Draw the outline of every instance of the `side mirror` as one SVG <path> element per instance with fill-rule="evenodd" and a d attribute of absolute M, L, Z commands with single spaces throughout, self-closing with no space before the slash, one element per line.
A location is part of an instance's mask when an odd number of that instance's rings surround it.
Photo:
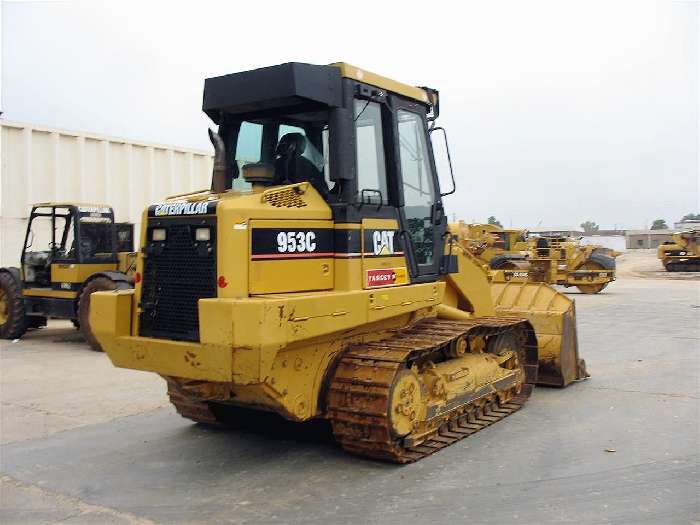
<path fill-rule="evenodd" d="M 443 206 L 441 201 L 435 202 L 432 207 L 432 211 L 431 213 L 432 219 L 432 223 L 435 225 L 440 225 L 445 215 Z"/>
<path fill-rule="evenodd" d="M 445 129 L 441 127 L 433 127 L 429 130 L 432 140 L 432 133 L 436 131 L 441 131 L 442 133 L 447 158 L 452 185 L 452 189 L 450 191 L 441 193 L 441 197 L 453 194 L 456 190 L 456 185 L 451 158 L 448 141 Z"/>

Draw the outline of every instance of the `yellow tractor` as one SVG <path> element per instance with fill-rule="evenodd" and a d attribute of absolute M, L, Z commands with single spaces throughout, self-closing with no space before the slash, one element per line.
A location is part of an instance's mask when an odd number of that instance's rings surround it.
<path fill-rule="evenodd" d="M 494 263 L 495 267 L 503 266 L 508 269 L 527 269 L 527 259 L 530 246 L 528 242 L 527 231 L 518 229 L 505 229 L 497 225 L 489 224 L 466 224 L 460 220 L 459 227 L 465 242 L 465 246 L 469 251 L 486 264 Z"/>
<path fill-rule="evenodd" d="M 295 422 L 327 417 L 340 444 L 349 452 L 399 463 L 416 461 L 507 416 L 522 406 L 536 383 L 564 386 L 588 375 L 578 353 L 574 303 L 545 284 L 491 282 L 488 271 L 461 245 L 458 225 L 448 225 L 442 198 L 455 190 L 440 191 L 430 137 L 440 140 L 438 93 L 433 89 L 412 87 L 341 62 L 329 66 L 289 63 L 205 80 L 203 111 L 218 125 L 218 133 L 210 132 L 215 152 L 212 188 L 149 206 L 144 212 L 135 289 L 95 293 L 91 313 L 94 332 L 115 366 L 159 373 L 167 382 L 170 399 L 182 416 L 201 423 L 218 423 L 235 406 L 275 412 Z"/>
<path fill-rule="evenodd" d="M 7 339 L 18 339 L 29 329 L 45 326 L 48 318 L 70 319 L 81 331 L 94 350 L 101 350 L 91 330 L 88 316 L 91 294 L 96 291 L 131 288 L 136 256 L 133 252 L 133 224 L 115 222 L 112 208 L 103 204 L 42 203 L 33 205 L 28 222 L 24 245 L 20 257 L 20 267 L 0 268 L 0 337 Z"/>
<path fill-rule="evenodd" d="M 553 236 L 528 236 L 526 230 L 505 229 L 489 224 L 459 224 L 467 239 L 466 246 L 470 251 L 493 270 L 503 270 L 494 274 L 494 279 L 516 280 L 549 283 L 567 287 L 576 286 L 582 293 L 591 294 L 599 293 L 611 282 L 615 280 L 616 258 L 621 253 L 596 245 L 582 245 L 578 240 L 567 237 Z"/>
<path fill-rule="evenodd" d="M 700 228 L 686 231 L 673 233 L 673 240 L 660 245 L 657 250 L 657 255 L 666 270 L 670 272 L 684 271 L 693 272 L 700 271 Z"/>

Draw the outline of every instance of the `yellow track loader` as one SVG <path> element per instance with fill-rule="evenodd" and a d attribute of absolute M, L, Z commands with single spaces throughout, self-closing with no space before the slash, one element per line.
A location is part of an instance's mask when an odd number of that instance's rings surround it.
<path fill-rule="evenodd" d="M 673 241 L 660 245 L 657 250 L 657 255 L 666 270 L 670 272 L 683 271 L 689 271 L 691 272 L 700 271 L 700 229 L 691 230 L 673 233 Z"/>
<path fill-rule="evenodd" d="M 588 375 L 578 355 L 574 303 L 545 284 L 493 283 L 484 266 L 461 245 L 458 227 L 447 224 L 442 198 L 455 190 L 440 190 L 430 136 L 438 140 L 438 91 L 406 85 L 344 63 L 325 66 L 289 63 L 205 80 L 203 111 L 218 125 L 218 133 L 210 132 L 215 152 L 212 188 L 151 205 L 144 211 L 135 289 L 94 294 L 91 318 L 98 339 L 116 366 L 159 373 L 167 382 L 170 399 L 182 416 L 201 423 L 217 423 L 232 405 L 272 411 L 294 421 L 328 418 L 339 443 L 349 452 L 399 463 L 416 461 L 509 415 L 523 405 L 536 383 L 564 386 Z"/>
<path fill-rule="evenodd" d="M 18 339 L 29 329 L 45 326 L 48 318 L 70 319 L 81 331 L 93 349 L 99 351 L 100 347 L 91 330 L 88 315 L 92 293 L 99 290 L 126 289 L 132 286 L 136 255 L 133 251 L 133 225 L 128 223 L 115 223 L 112 207 L 103 204 L 41 203 L 32 206 L 26 230 L 25 243 L 20 256 L 20 267 L 0 268 L 0 337 L 6 339 Z"/>

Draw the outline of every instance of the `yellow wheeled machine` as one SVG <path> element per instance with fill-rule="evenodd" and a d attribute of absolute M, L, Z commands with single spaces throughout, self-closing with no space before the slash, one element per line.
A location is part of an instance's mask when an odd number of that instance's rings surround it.
<path fill-rule="evenodd" d="M 48 318 L 70 319 L 81 331 L 94 350 L 101 350 L 91 330 L 88 316 L 91 294 L 96 291 L 131 288 L 136 259 L 133 249 L 133 224 L 115 222 L 112 208 L 103 204 L 42 203 L 33 205 L 28 222 L 24 245 L 20 258 L 20 267 L 0 268 L 0 337 L 7 339 L 18 339 L 29 329 L 45 326 Z"/>
<path fill-rule="evenodd" d="M 466 238 L 465 245 L 470 251 L 493 270 L 504 270 L 496 273 L 495 279 L 500 279 L 550 283 L 567 287 L 576 286 L 582 292 L 588 294 L 600 293 L 610 282 L 615 280 L 616 263 L 615 258 L 621 253 L 596 245 L 582 245 L 578 240 L 566 237 L 548 236 L 528 237 L 526 230 L 505 229 L 489 224 L 468 224 L 460 223 L 460 229 Z"/>
<path fill-rule="evenodd" d="M 455 190 L 440 192 L 430 137 L 437 138 L 438 91 L 411 87 L 343 63 L 326 66 L 291 63 L 206 80 L 203 109 L 220 128 L 210 135 L 216 150 L 212 189 L 152 205 L 144 213 L 135 289 L 94 294 L 91 318 L 98 339 L 116 366 L 155 372 L 167 379 L 169 397 L 180 414 L 197 422 L 217 423 L 232 405 L 272 411 L 294 421 L 328 417 L 337 439 L 347 451 L 400 463 L 415 461 L 520 409 L 537 381 L 562 387 L 587 375 L 578 355 L 574 303 L 545 284 L 491 282 L 488 270 L 462 246 L 456 225 L 448 225 L 441 198 Z"/>
<path fill-rule="evenodd" d="M 673 233 L 673 240 L 659 246 L 657 250 L 657 255 L 666 270 L 670 272 L 683 271 L 695 272 L 700 270 L 700 229 L 696 229 Z"/>
<path fill-rule="evenodd" d="M 529 254 L 530 246 L 526 230 L 514 229 L 505 229 L 497 225 L 489 224 L 468 224 L 460 221 L 457 225 L 462 243 L 468 250 L 485 264 L 493 264 L 494 268 L 511 270 L 528 269 L 527 258 Z"/>

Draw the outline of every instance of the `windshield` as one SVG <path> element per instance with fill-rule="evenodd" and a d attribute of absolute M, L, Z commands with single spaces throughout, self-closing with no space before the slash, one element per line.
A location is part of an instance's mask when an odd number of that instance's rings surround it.
<path fill-rule="evenodd" d="M 86 222 L 81 218 L 80 231 L 80 252 L 82 260 L 91 259 L 111 259 L 113 256 L 114 243 L 113 242 L 114 228 L 112 223 L 106 223 Z"/>
<path fill-rule="evenodd" d="M 246 190 L 251 188 L 251 184 L 242 178 L 243 168 L 248 165 L 262 166 L 272 172 L 274 184 L 281 184 L 308 181 L 325 197 L 331 188 L 329 173 L 328 130 L 326 112 L 314 112 L 235 122 L 228 125 L 225 131 L 231 157 L 230 166 L 234 174 L 233 189 Z"/>
<path fill-rule="evenodd" d="M 80 206 L 79 209 L 79 245 L 80 257 L 82 261 L 91 260 L 96 260 L 103 261 L 107 259 L 113 259 L 115 256 L 115 230 L 113 212 L 111 208 L 91 207 Z"/>

